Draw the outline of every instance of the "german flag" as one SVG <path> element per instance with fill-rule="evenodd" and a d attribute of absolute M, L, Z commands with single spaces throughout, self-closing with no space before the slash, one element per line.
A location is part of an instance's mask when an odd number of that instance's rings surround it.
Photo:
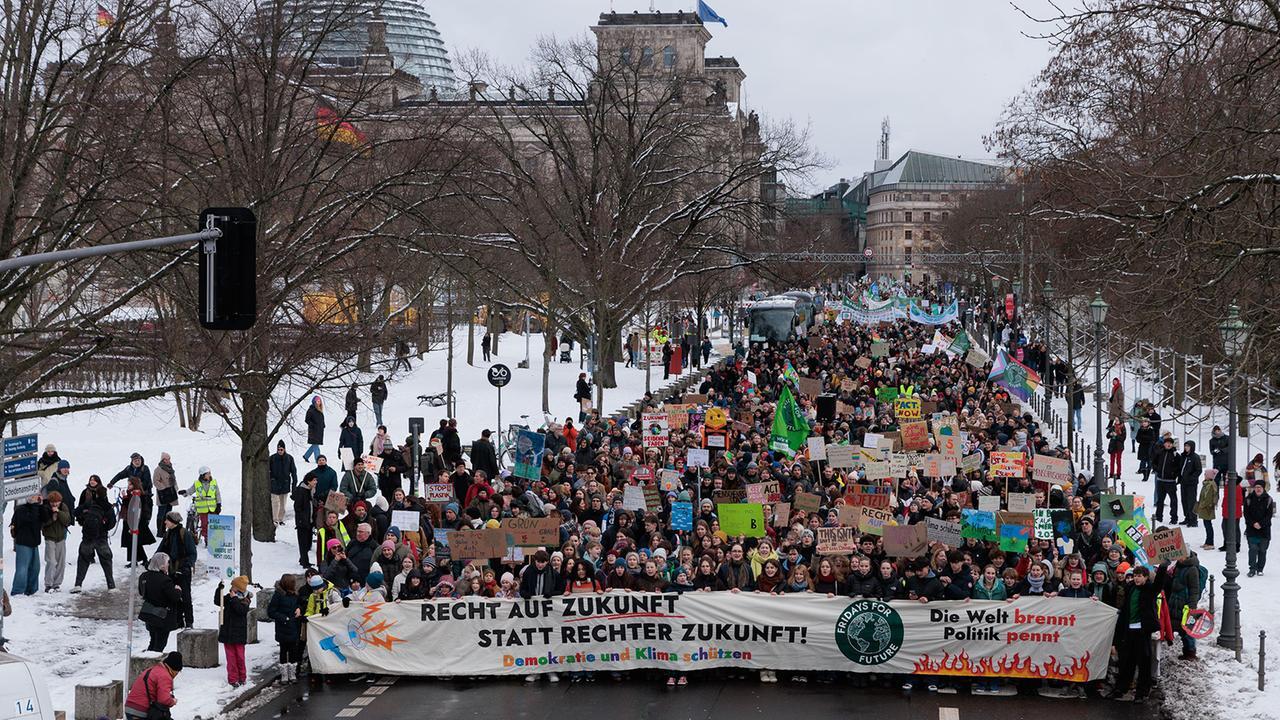
<path fill-rule="evenodd" d="M 103 28 L 107 28 L 114 24 L 116 19 L 113 13 L 101 4 L 97 4 L 96 22 L 98 27 Z"/>
<path fill-rule="evenodd" d="M 319 105 L 316 111 L 317 132 L 321 138 L 345 144 L 366 154 L 371 153 L 372 147 L 366 135 L 352 123 L 341 119 L 333 109 L 324 105 Z"/>

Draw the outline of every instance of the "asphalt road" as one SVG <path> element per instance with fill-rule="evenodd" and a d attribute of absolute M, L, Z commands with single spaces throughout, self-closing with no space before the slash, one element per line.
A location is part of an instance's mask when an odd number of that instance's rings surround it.
<path fill-rule="evenodd" d="M 930 694 L 919 690 L 908 696 L 894 690 L 837 685 L 780 683 L 768 686 L 755 681 L 694 677 L 687 688 L 668 690 L 656 680 L 634 679 L 571 684 L 495 679 L 474 682 L 401 678 L 380 680 L 379 684 L 339 682 L 322 686 L 293 685 L 248 716 L 247 720 L 355 718 L 359 720 L 391 720 L 429 717 L 433 720 L 492 720 L 496 717 L 548 720 L 605 715 L 610 720 L 749 720 L 753 718 L 840 717 L 852 713 L 890 720 L 985 720 L 1044 719 L 1047 713 L 1067 711 L 1073 720 L 1154 720 L 1159 714 L 1153 706 L 1094 699 L 1053 699 L 1036 696 L 988 697 L 959 694 Z"/>

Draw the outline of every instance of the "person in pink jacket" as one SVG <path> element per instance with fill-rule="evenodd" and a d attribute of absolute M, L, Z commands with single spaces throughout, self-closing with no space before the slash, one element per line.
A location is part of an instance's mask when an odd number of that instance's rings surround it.
<path fill-rule="evenodd" d="M 137 677 L 130 688 L 125 705 L 126 718 L 146 718 L 150 707 L 154 703 L 169 709 L 178 704 L 173 692 L 174 680 L 183 667 L 183 658 L 179 652 L 169 652 L 163 661 L 146 670 Z"/>

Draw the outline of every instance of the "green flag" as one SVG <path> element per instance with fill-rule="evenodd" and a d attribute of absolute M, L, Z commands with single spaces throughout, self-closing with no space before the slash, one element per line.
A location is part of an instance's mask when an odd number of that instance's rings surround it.
<path fill-rule="evenodd" d="M 807 420 L 803 415 L 789 387 L 784 386 L 778 400 L 772 425 L 771 442 L 772 448 L 781 450 L 790 454 L 804 446 L 810 430 Z"/>
<path fill-rule="evenodd" d="M 966 332 L 962 330 L 957 335 L 948 349 L 952 353 L 959 355 L 965 355 L 971 347 L 971 342 Z"/>

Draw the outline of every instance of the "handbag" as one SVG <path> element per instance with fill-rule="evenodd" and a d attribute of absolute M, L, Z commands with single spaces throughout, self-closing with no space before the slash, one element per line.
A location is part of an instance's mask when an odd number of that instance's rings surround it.
<path fill-rule="evenodd" d="M 159 490 L 157 496 L 158 501 L 162 505 L 175 505 L 178 501 L 178 495 L 177 490 L 171 486 Z"/>
<path fill-rule="evenodd" d="M 148 702 L 148 707 L 146 715 L 146 720 L 171 720 L 172 716 L 171 711 L 169 707 L 157 702 L 153 697 L 151 691 L 149 681 L 151 674 L 157 666 L 153 666 L 147 673 L 143 680 Z"/>
<path fill-rule="evenodd" d="M 158 606 L 144 599 L 139 614 L 144 621 L 149 620 L 160 622 L 167 619 L 168 612 L 168 608 Z"/>

